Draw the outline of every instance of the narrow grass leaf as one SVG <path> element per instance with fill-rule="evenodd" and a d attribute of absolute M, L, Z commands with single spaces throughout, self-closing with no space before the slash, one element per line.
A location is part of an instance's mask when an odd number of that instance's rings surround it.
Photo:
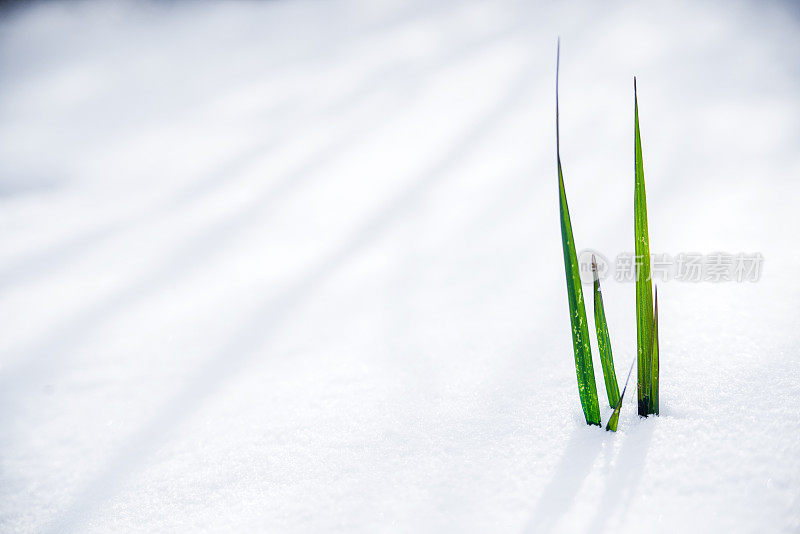
<path fill-rule="evenodd" d="M 650 413 L 659 415 L 659 352 L 658 329 L 658 314 L 657 287 L 655 287 L 654 308 L 653 333 L 651 364 L 650 370 L 651 372 L 650 383 L 651 381 L 650 406 Z"/>
<path fill-rule="evenodd" d="M 635 361 L 631 363 L 631 365 L 623 389 L 622 393 L 619 398 L 612 414 L 608 422 L 606 427 L 606 431 L 610 431 L 617 432 L 618 421 L 622 406 L 624 397 L 630 377 Z"/>
<path fill-rule="evenodd" d="M 635 105 L 635 138 L 634 142 L 635 166 L 634 213 L 635 249 L 637 269 L 636 286 L 637 353 L 638 414 L 646 417 L 650 412 L 651 374 L 653 307 L 652 282 L 650 276 L 650 259 L 646 199 L 641 140 L 638 113 L 638 100 L 636 88 L 636 80 L 634 77 Z"/>
<path fill-rule="evenodd" d="M 592 255 L 592 267 L 594 283 L 594 319 L 597 337 L 598 346 L 605 384 L 610 407 L 614 408 L 619 400 L 620 396 L 613 360 L 612 352 L 606 319 L 604 311 L 603 301 L 595 257 Z"/>
<path fill-rule="evenodd" d="M 556 88 L 556 109 L 557 155 L 560 219 L 563 251 L 574 354 L 580 400 L 587 424 L 600 426 L 601 420 L 590 347 L 585 308 L 581 286 L 580 274 L 572 231 L 564 184 L 560 155 L 558 108 L 558 68 L 560 52 L 560 43 L 557 55 Z"/>

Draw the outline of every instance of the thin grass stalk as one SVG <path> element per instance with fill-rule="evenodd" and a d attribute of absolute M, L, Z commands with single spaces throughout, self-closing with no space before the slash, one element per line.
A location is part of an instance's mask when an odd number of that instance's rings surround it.
<path fill-rule="evenodd" d="M 650 370 L 651 374 L 650 381 L 651 385 L 650 398 L 650 413 L 657 415 L 659 414 L 659 352 L 658 329 L 658 313 L 657 290 L 657 286 L 655 287 L 654 308 L 653 333 L 651 364 Z"/>
<path fill-rule="evenodd" d="M 556 87 L 556 114 L 557 156 L 559 199 L 562 245 L 564 259 L 571 328 L 579 393 L 580 400 L 587 424 L 600 426 L 601 420 L 593 368 L 585 308 L 581 286 L 580 274 L 574 242 L 564 184 L 560 153 L 558 106 L 558 75 L 560 56 L 560 43 L 559 41 L 557 56 Z"/>
<path fill-rule="evenodd" d="M 632 371 L 635 360 L 631 363 L 621 395 L 614 408 L 614 410 L 608 422 L 606 427 L 606 431 L 611 431 L 616 432 L 617 430 L 619 417 L 623 403 L 624 397 L 627 387 Z"/>
<path fill-rule="evenodd" d="M 592 266 L 594 285 L 594 319 L 601 364 L 608 398 L 609 406 L 614 408 L 619 400 L 620 395 L 613 360 L 613 356 L 604 308 L 599 278 L 595 256 L 592 254 Z"/>

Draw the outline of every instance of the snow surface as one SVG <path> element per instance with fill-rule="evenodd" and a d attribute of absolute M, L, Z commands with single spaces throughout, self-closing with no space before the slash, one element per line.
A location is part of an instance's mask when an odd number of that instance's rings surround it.
<path fill-rule="evenodd" d="M 40 3 L 5 6 L 0 23 L 0 465 L 0 532 L 486 531 L 490 532 L 797 532 L 800 528 L 800 254 L 796 246 L 800 222 L 800 13 L 795 5 L 767 2 L 637 4 L 366 1 L 362 2 Z M 759 283 L 664 283 L 659 286 L 662 417 L 639 420 L 628 394 L 617 435 L 585 426 L 577 396 L 559 231 L 555 164 L 554 77 L 556 35 L 562 38 L 562 155 L 576 243 L 611 257 L 633 250 L 632 74 L 638 75 L 652 252 L 761 252 L 765 265 Z M 622 381 L 635 352 L 634 285 L 608 279 L 603 288 L 618 374 Z M 605 395 L 595 349 L 598 389 Z"/>

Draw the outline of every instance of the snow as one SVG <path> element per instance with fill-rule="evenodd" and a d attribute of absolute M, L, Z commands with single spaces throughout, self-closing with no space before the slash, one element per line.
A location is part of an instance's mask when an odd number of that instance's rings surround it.
<path fill-rule="evenodd" d="M 413 2 L 30 3 L 6 6 L 0 14 L 0 225 L 0 529 L 4 532 L 468 531 L 485 532 L 797 532 L 800 526 L 800 359 L 798 250 L 800 151 L 800 13 L 789 3 L 766 2 L 584 5 L 579 3 L 449 2 Z M 585 426 L 577 395 L 558 222 L 554 114 L 555 42 L 562 41 L 561 90 L 562 157 L 576 243 L 611 258 L 633 249 L 632 74 L 638 79 L 652 252 L 763 253 L 764 269 L 758 283 L 660 283 L 661 417 L 638 419 L 630 387 L 616 435 Z M 634 285 L 608 278 L 603 288 L 618 377 L 623 380 L 635 352 Z M 606 397 L 595 347 L 595 368 L 601 400 Z"/>

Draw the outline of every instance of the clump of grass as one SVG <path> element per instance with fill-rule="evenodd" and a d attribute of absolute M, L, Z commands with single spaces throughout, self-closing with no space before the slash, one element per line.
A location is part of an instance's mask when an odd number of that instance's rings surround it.
<path fill-rule="evenodd" d="M 659 366 L 657 292 L 654 299 L 651 277 L 646 200 L 636 84 L 634 77 L 634 224 L 636 264 L 637 370 L 638 410 L 640 417 L 659 413 Z M 565 190 L 560 153 L 558 90 L 558 77 L 560 58 L 560 39 L 557 54 L 556 83 L 556 139 L 560 221 L 573 347 L 580 400 L 587 424 L 600 426 L 601 421 L 579 269 Z M 594 319 L 601 362 L 609 404 L 614 410 L 605 429 L 611 431 L 616 431 L 623 400 L 632 369 L 632 363 L 621 396 L 618 387 L 596 262 L 593 255 L 592 266 L 594 285 Z"/>
<path fill-rule="evenodd" d="M 589 339 L 589 335 L 581 285 L 580 272 L 576 253 L 564 184 L 560 153 L 558 110 L 558 57 L 557 60 L 556 83 L 556 114 L 557 158 L 560 216 L 562 243 L 573 345 L 580 401 L 582 406 L 587 424 L 601 426 L 601 420 Z M 560 57 L 560 42 L 557 54 Z"/>

